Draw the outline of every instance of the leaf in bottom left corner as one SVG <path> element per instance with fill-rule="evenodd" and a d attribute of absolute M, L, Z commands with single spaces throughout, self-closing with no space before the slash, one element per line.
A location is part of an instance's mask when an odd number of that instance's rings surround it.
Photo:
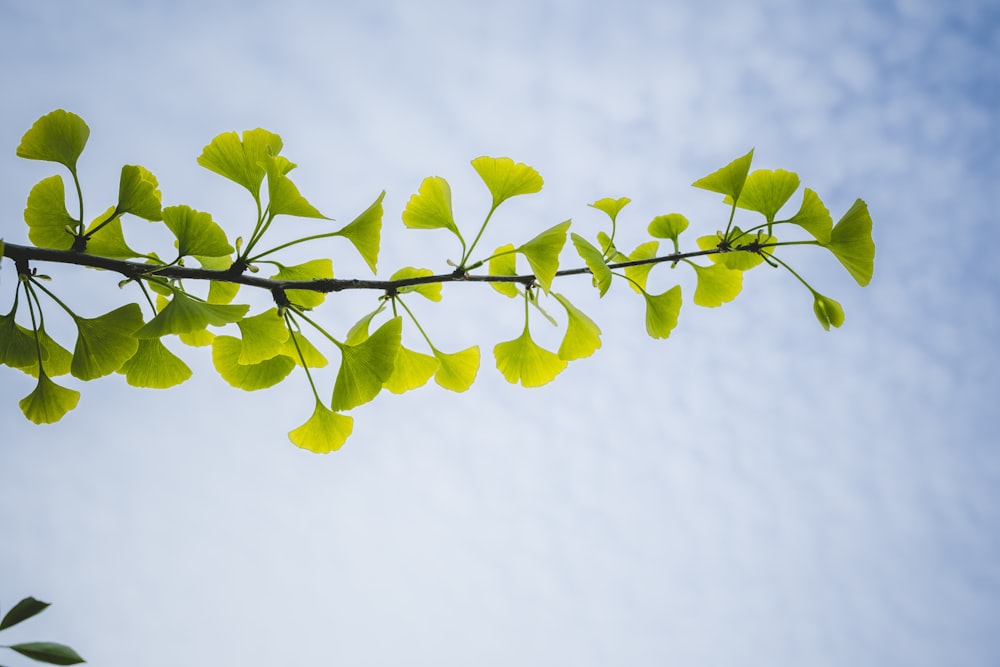
<path fill-rule="evenodd" d="M 353 418 L 333 411 L 327 408 L 317 400 L 312 416 L 304 424 L 289 432 L 288 436 L 291 442 L 301 448 L 317 453 L 328 453 L 339 449 L 350 435 L 353 429 Z"/>
<path fill-rule="evenodd" d="M 58 665 L 73 665 L 85 662 L 83 658 L 68 646 L 53 642 L 29 642 L 9 646 L 8 648 L 36 661 Z"/>
<path fill-rule="evenodd" d="M 47 424 L 57 422 L 67 413 L 76 407 L 80 397 L 80 392 L 63 387 L 53 382 L 43 371 L 39 373 L 38 383 L 33 391 L 19 402 L 19 406 L 26 417 L 35 424 Z"/>

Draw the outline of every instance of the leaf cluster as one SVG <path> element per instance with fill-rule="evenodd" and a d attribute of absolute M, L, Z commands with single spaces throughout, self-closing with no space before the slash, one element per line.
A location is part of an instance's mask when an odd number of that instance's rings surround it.
<path fill-rule="evenodd" d="M 86 662 L 78 653 L 68 646 L 53 642 L 23 642 L 18 644 L 0 646 L 11 650 L 23 656 L 42 663 L 57 665 L 73 665 Z M 33 617 L 45 610 L 50 604 L 28 596 L 19 602 L 0 618 L 0 631 L 5 630 Z"/>
<path fill-rule="evenodd" d="M 455 351 L 439 350 L 421 321 L 427 309 L 444 300 L 443 284 L 454 282 L 488 282 L 501 296 L 522 301 L 523 325 L 492 349 L 495 366 L 508 382 L 531 388 L 549 383 L 573 361 L 590 356 L 601 347 L 601 328 L 556 288 L 557 279 L 588 274 L 600 299 L 618 282 L 641 298 L 646 332 L 653 338 L 667 339 L 678 324 L 683 298 L 679 283 L 658 294 L 647 290 L 649 275 L 659 266 L 689 268 L 697 279 L 692 302 L 710 309 L 731 301 L 742 291 L 744 273 L 764 264 L 785 269 L 812 295 L 814 312 L 823 328 L 840 327 L 845 317 L 839 303 L 815 290 L 784 258 L 791 246 L 814 246 L 830 251 L 862 287 L 872 279 L 875 252 L 867 206 L 859 199 L 836 224 L 818 194 L 806 187 L 796 213 L 782 219 L 780 212 L 800 186 L 797 174 L 779 169 L 750 171 L 753 150 L 692 185 L 721 195 L 729 213 L 725 228 L 695 238 L 692 249 L 682 250 L 680 242 L 690 223 L 680 212 L 655 216 L 647 225 L 648 238 L 626 253 L 614 243 L 620 218 L 629 198 L 602 198 L 589 205 L 606 216 L 606 228 L 591 238 L 571 231 L 571 219 L 550 225 L 529 239 L 511 240 L 488 253 L 476 252 L 498 209 L 509 199 L 540 192 L 544 181 L 534 168 L 505 157 L 478 157 L 471 163 L 492 198 L 481 224 L 470 229 L 455 219 L 449 182 L 438 175 L 425 178 L 402 210 L 402 223 L 407 229 L 447 231 L 457 244 L 453 271 L 437 275 L 429 268 L 407 266 L 396 269 L 387 280 L 335 279 L 333 259 L 317 249 L 312 260 L 292 263 L 285 259 L 292 246 L 315 248 L 321 239 L 344 238 L 376 275 L 382 234 L 384 191 L 347 225 L 339 226 L 302 195 L 290 176 L 296 165 L 282 155 L 281 137 L 263 129 L 220 134 L 204 147 L 197 163 L 246 190 L 252 204 L 246 225 L 234 240 L 209 214 L 182 204 L 164 206 L 156 177 L 141 165 L 125 165 L 120 172 L 118 200 L 87 223 L 76 166 L 90 132 L 77 115 L 59 110 L 43 116 L 25 134 L 16 153 L 23 158 L 57 162 L 67 168 L 77 193 L 78 215 L 68 213 L 65 182 L 59 174 L 42 179 L 29 193 L 24 216 L 33 247 L 7 244 L 2 253 L 15 261 L 19 277 L 9 313 L 0 316 L 0 362 L 37 378 L 36 388 L 19 403 L 26 417 L 37 424 L 56 422 L 79 403 L 80 393 L 51 379 L 66 374 L 85 381 L 117 373 L 135 387 L 168 388 L 187 381 L 192 371 L 163 341 L 174 338 L 184 345 L 209 348 L 216 371 L 231 386 L 250 392 L 275 386 L 300 368 L 311 393 L 312 414 L 288 435 L 293 444 L 316 453 L 339 449 L 354 429 L 350 411 L 375 399 L 383 390 L 400 394 L 433 382 L 447 390 L 463 393 L 475 382 L 482 360 L 478 344 Z M 116 270 L 125 277 L 119 285 L 134 289 L 139 300 L 93 317 L 83 317 L 70 308 L 30 263 L 49 260 Z M 333 331 L 316 316 L 328 295 L 347 288 L 376 291 L 374 307 L 345 331 Z M 135 218 L 164 225 L 174 239 L 173 249 L 134 250 L 124 236 Z M 53 306 L 66 312 L 78 329 L 72 352 L 55 341 L 45 329 L 45 311 Z M 558 349 L 546 349 L 532 336 L 532 317 L 564 328 Z M 268 289 L 274 305 L 258 313 L 237 299 L 244 286 Z M 288 243 L 271 242 L 273 226 L 289 228 L 288 218 L 307 219 L 308 232 Z M 332 392 L 319 390 L 316 373 L 330 364 L 330 354 L 337 360 Z M 561 258 L 569 244 L 583 266 L 562 269 Z M 737 208 L 761 215 L 743 228 L 734 224 Z M 207 294 L 190 290 L 190 282 L 208 281 Z"/>

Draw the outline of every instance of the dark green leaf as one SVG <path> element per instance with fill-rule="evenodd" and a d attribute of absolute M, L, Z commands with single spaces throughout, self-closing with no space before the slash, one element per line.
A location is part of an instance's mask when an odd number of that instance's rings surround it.
<path fill-rule="evenodd" d="M 49 606 L 49 603 L 43 602 L 31 597 L 27 597 L 20 601 L 6 613 L 0 623 L 0 631 L 13 626 L 38 614 Z"/>
<path fill-rule="evenodd" d="M 62 644 L 51 642 L 29 642 L 9 646 L 10 649 L 36 661 L 57 665 L 73 665 L 85 662 L 86 661 L 71 648 Z"/>

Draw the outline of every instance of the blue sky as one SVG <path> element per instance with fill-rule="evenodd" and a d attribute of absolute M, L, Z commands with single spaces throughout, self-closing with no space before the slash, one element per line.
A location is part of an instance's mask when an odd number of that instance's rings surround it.
<path fill-rule="evenodd" d="M 165 393 L 132 390 L 116 377 L 83 385 L 80 407 L 54 427 L 31 426 L 16 407 L 33 383 L 17 371 L 0 373 L 0 607 L 32 594 L 55 605 L 9 638 L 65 640 L 95 664 L 599 665 L 626 664 L 993 665 L 999 658 L 993 625 L 1000 614 L 1000 461 L 993 424 L 998 397 L 998 264 L 988 243 L 997 175 L 1000 12 L 988 2 L 719 2 L 680 4 L 646 2 L 368 3 L 4 3 L 0 23 L 4 102 L 0 107 L 0 236 L 23 243 L 22 209 L 30 186 L 53 170 L 13 156 L 21 135 L 37 117 L 57 107 L 80 113 L 92 130 L 80 169 L 92 216 L 114 197 L 120 164 L 142 164 L 158 175 L 165 203 L 189 203 L 235 230 L 253 212 L 238 188 L 197 166 L 196 155 L 218 132 L 264 127 L 282 135 L 300 190 L 326 214 L 347 221 L 387 190 L 380 276 L 408 263 L 442 269 L 455 249 L 444 235 L 405 230 L 398 215 L 425 175 L 450 180 L 459 223 L 473 228 L 490 204 L 469 159 L 502 154 L 535 166 L 547 181 L 541 194 L 504 205 L 484 244 L 517 241 L 566 218 L 592 237 L 602 220 L 587 204 L 604 196 L 632 198 L 619 221 L 625 247 L 639 242 L 653 215 L 682 211 L 701 234 L 724 225 L 727 211 L 712 194 L 688 187 L 696 179 L 755 147 L 755 166 L 795 170 L 838 217 L 860 196 L 872 210 L 878 252 L 873 283 L 861 290 L 835 261 L 806 251 L 794 259 L 814 286 L 844 304 L 846 324 L 827 334 L 812 317 L 810 294 L 787 275 L 762 269 L 748 275 L 741 298 L 715 311 L 686 304 L 668 342 L 645 337 L 640 303 L 621 285 L 600 303 L 584 280 L 564 289 L 604 330 L 604 348 L 539 390 L 510 387 L 489 363 L 493 344 L 519 334 L 520 307 L 474 285 L 449 286 L 443 303 L 420 313 L 443 350 L 480 344 L 485 360 L 474 388 L 460 396 L 432 387 L 358 408 L 354 435 L 336 455 L 314 456 L 292 447 L 285 435 L 311 411 L 303 377 L 252 395 L 225 386 L 202 350 L 184 350 L 196 377 Z M 120 296 L 109 276 L 54 270 L 58 292 L 108 311 Z M 329 301 L 327 320 L 342 331 L 371 306 L 370 296 Z M 344 245 L 332 247 L 337 276 L 366 275 L 363 264 Z M 650 285 L 693 290 L 691 277 L 660 269 Z M 9 305 L 13 267 L 0 263 L 0 308 Z M 162 239 L 136 220 L 129 239 Z M 558 340 L 536 322 L 539 339 Z"/>

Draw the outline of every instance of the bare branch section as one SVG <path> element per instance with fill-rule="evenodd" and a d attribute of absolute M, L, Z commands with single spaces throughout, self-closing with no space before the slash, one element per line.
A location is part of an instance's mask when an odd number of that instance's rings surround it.
<path fill-rule="evenodd" d="M 163 266 L 92 255 L 71 250 L 59 250 L 4 243 L 2 255 L 14 261 L 19 273 L 27 273 L 31 262 L 40 262 L 66 264 L 112 271 L 134 280 L 149 277 L 227 282 L 268 290 L 273 292 L 293 289 L 329 293 L 347 290 L 377 290 L 391 292 L 414 285 L 460 282 L 515 283 L 531 285 L 536 277 L 532 274 L 510 276 L 469 274 L 462 267 L 450 273 L 393 280 L 337 279 L 323 279 L 299 281 L 262 278 L 246 272 L 246 266 L 235 265 L 228 270 L 212 270 L 179 266 Z M 683 260 L 723 252 L 720 248 L 709 249 L 618 263 L 608 264 L 609 269 L 621 269 L 635 266 L 668 262 L 675 263 Z M 585 267 L 557 271 L 556 277 L 591 274 L 591 270 Z"/>

